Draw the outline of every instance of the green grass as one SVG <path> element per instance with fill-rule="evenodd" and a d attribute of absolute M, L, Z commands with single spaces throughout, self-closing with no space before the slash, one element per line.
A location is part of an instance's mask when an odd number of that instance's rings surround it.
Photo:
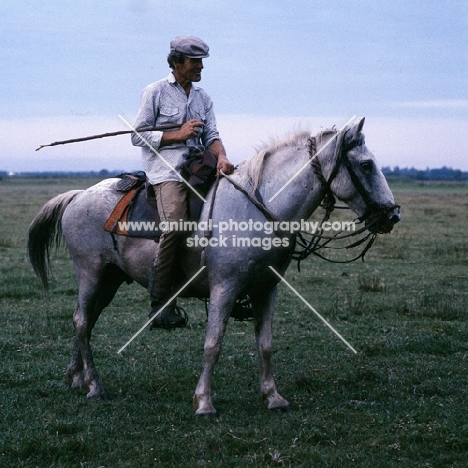
<path fill-rule="evenodd" d="M 302 263 L 300 274 L 293 264 L 285 277 L 359 352 L 356 356 L 285 287 L 281 285 L 276 316 L 274 369 L 280 393 L 291 402 L 291 414 L 271 413 L 260 407 L 252 323 L 230 322 L 213 384 L 214 402 L 220 417 L 215 420 L 198 419 L 192 412 L 191 400 L 201 369 L 205 319 L 204 305 L 198 300 L 183 300 L 192 324 L 186 330 L 144 332 L 119 356 L 116 352 L 139 328 L 147 316 L 148 300 L 146 291 L 136 285 L 124 285 L 100 319 L 93 335 L 94 357 L 110 402 L 87 401 L 84 391 L 71 391 L 63 377 L 69 361 L 73 329 L 71 320 L 77 289 L 67 252 L 61 248 L 54 257 L 55 276 L 48 299 L 43 299 L 26 257 L 25 245 L 28 224 L 44 202 L 59 193 L 93 183 L 88 180 L 4 180 L 0 182 L 0 208 L 4 218 L 0 226 L 0 299 L 2 323 L 0 330 L 0 358 L 2 365 L 0 380 L 0 466 L 5 467 L 218 467 L 466 467 L 468 447 L 468 339 L 468 245 L 465 237 L 468 185 L 398 184 L 393 188 L 404 218 L 391 235 L 380 236 L 364 261 L 337 266 L 312 257 Z"/>

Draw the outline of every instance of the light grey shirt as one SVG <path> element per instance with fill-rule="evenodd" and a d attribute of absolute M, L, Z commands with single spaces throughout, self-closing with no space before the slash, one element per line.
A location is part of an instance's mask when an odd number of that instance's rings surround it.
<path fill-rule="evenodd" d="M 171 124 L 181 124 L 193 118 L 205 123 L 199 135 L 184 142 L 180 142 L 166 146 L 160 147 L 163 132 L 140 132 L 141 137 L 136 133 L 132 133 L 131 140 L 133 145 L 142 147 L 143 168 L 151 184 L 156 184 L 167 181 L 180 181 L 179 172 L 189 153 L 191 147 L 201 150 L 207 148 L 216 140 L 220 140 L 219 134 L 217 130 L 212 100 L 203 89 L 192 85 L 190 92 L 188 97 L 172 73 L 168 77 L 147 86 L 143 91 L 139 111 L 134 125 L 136 129 L 140 128 L 160 126 Z"/>

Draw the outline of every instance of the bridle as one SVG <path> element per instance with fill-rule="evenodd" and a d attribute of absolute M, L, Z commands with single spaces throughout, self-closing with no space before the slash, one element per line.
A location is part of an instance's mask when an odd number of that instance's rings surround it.
<path fill-rule="evenodd" d="M 364 145 L 364 139 L 362 135 L 345 145 L 345 140 L 346 132 L 340 132 L 336 137 L 335 157 L 334 158 L 335 164 L 328 180 L 324 178 L 316 150 L 316 137 L 310 136 L 308 140 L 308 146 L 310 161 L 316 175 L 322 184 L 325 194 L 322 205 L 326 210 L 333 211 L 336 201 L 331 189 L 331 184 L 337 175 L 341 165 L 345 167 L 352 181 L 354 186 L 364 202 L 366 207 L 364 214 L 357 219 L 362 222 L 371 218 L 373 225 L 376 224 L 381 215 L 387 212 L 401 208 L 398 204 L 385 205 L 375 202 L 356 173 L 348 156 L 348 152 L 354 148 Z M 368 228 L 372 227 L 368 225 Z"/>
<path fill-rule="evenodd" d="M 364 137 L 360 135 L 349 143 L 345 144 L 346 131 L 336 134 L 337 140 L 334 155 L 335 164 L 327 180 L 323 175 L 320 162 L 317 157 L 316 140 L 315 136 L 310 136 L 308 140 L 309 156 L 313 170 L 321 183 L 325 193 L 321 205 L 325 210 L 325 214 L 319 226 L 318 232 L 313 234 L 308 238 L 299 232 L 296 239 L 297 244 L 292 257 L 298 261 L 298 270 L 300 270 L 300 262 L 312 254 L 332 263 L 349 263 L 360 259 L 364 260 L 365 255 L 374 243 L 378 233 L 370 230 L 378 225 L 379 220 L 388 212 L 400 207 L 396 204 L 388 205 L 379 204 L 373 200 L 354 170 L 348 156 L 350 150 L 364 144 Z M 346 168 L 355 187 L 366 205 L 365 213 L 357 219 L 360 223 L 370 221 L 358 230 L 346 235 L 336 235 L 332 237 L 322 235 L 321 227 L 329 218 L 334 209 L 349 209 L 348 207 L 336 206 L 336 200 L 331 188 L 331 184 L 337 175 L 341 165 Z M 333 260 L 322 255 L 319 251 L 332 248 L 336 250 L 355 248 L 364 244 L 363 249 L 358 255 L 349 260 Z M 331 240 L 336 240 L 359 235 L 368 231 L 364 236 L 346 247 L 332 247 L 328 246 Z"/>
<path fill-rule="evenodd" d="M 378 232 L 371 232 L 370 229 L 375 227 L 384 214 L 401 206 L 395 204 L 389 205 L 380 204 L 374 201 L 355 172 L 347 153 L 352 149 L 364 144 L 364 139 L 362 135 L 345 145 L 346 131 L 337 134 L 334 158 L 335 164 L 329 178 L 325 179 L 317 156 L 316 137 L 310 136 L 307 142 L 311 166 L 322 185 L 325 193 L 321 205 L 325 210 L 325 215 L 319 225 L 318 233 L 308 234 L 300 232 L 296 233 L 292 258 L 298 261 L 298 270 L 300 270 L 300 262 L 304 259 L 313 254 L 325 260 L 335 263 L 349 263 L 361 258 L 364 262 L 364 257 L 377 237 Z M 349 234 L 330 236 L 323 235 L 322 224 L 327 221 L 334 209 L 348 209 L 348 207 L 336 206 L 336 200 L 331 190 L 331 185 L 342 165 L 346 168 L 355 187 L 366 205 L 364 215 L 358 218 L 359 222 L 369 221 L 365 226 Z M 263 203 L 258 194 L 252 194 L 233 179 L 223 173 L 222 175 L 227 179 L 251 201 L 269 220 L 280 221 L 278 217 L 268 210 Z M 350 260 L 339 261 L 330 259 L 322 255 L 319 251 L 326 248 L 341 249 L 350 249 L 356 247 L 365 244 L 362 251 L 356 256 Z M 329 247 L 328 245 L 331 241 L 353 237 L 365 232 L 369 231 L 364 237 L 345 247 Z"/>

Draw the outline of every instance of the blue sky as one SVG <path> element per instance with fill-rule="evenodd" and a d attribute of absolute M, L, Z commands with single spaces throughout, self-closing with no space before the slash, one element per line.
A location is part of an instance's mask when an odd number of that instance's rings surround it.
<path fill-rule="evenodd" d="M 448 166 L 468 171 L 468 3 L 464 0 L 396 0 L 392 2 L 324 0 L 270 1 L 178 0 L 24 1 L 0 5 L 0 61 L 2 73 L 0 84 L 0 170 L 17 171 L 57 170 L 133 170 L 141 168 L 139 149 L 131 147 L 129 137 L 118 137 L 33 151 L 39 144 L 126 128 L 119 115 L 132 122 L 137 114 L 142 88 L 170 73 L 166 60 L 170 40 L 177 35 L 197 35 L 209 43 L 211 56 L 206 59 L 201 85 L 214 99 L 219 128 L 230 158 L 237 163 L 253 154 L 254 148 L 272 137 L 281 137 L 298 128 L 309 128 L 313 133 L 335 124 L 339 127 L 353 115 L 366 116 L 365 130 L 367 143 L 381 165 L 419 168 Z"/>

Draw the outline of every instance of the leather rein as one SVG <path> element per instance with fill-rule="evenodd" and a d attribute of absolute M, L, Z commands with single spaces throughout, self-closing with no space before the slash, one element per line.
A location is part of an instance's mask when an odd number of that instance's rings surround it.
<path fill-rule="evenodd" d="M 300 262 L 312 254 L 334 263 L 350 263 L 361 258 L 364 262 L 364 256 L 371 247 L 377 237 L 377 233 L 369 232 L 362 238 L 345 247 L 329 247 L 328 245 L 331 241 L 353 237 L 365 232 L 377 224 L 380 216 L 385 212 L 399 207 L 399 205 L 382 205 L 374 202 L 354 170 L 347 154 L 351 149 L 363 145 L 364 141 L 362 137 L 348 145 L 344 145 L 345 131 L 338 135 L 335 150 L 335 164 L 328 181 L 324 178 L 317 155 L 316 146 L 316 137 L 310 136 L 308 140 L 308 149 L 311 165 L 325 192 L 321 205 L 325 210 L 325 214 L 319 225 L 318 232 L 313 234 L 299 231 L 295 235 L 295 243 L 292 258 L 298 261 L 298 270 L 300 270 Z M 331 190 L 331 184 L 337 175 L 341 165 L 345 166 L 356 189 L 364 201 L 366 206 L 365 214 L 357 219 L 361 223 L 370 218 L 370 223 L 351 233 L 332 236 L 321 235 L 323 223 L 327 221 L 334 209 L 350 209 L 347 207 L 335 206 L 336 200 Z M 223 173 L 222 174 L 233 186 L 244 194 L 264 215 L 268 220 L 280 222 L 283 221 L 274 214 L 252 193 L 242 186 L 231 177 Z M 363 250 L 355 257 L 350 260 L 338 261 L 327 258 L 317 251 L 327 248 L 340 249 L 349 249 L 357 247 L 365 243 Z M 310 238 L 306 238 L 307 234 Z"/>

